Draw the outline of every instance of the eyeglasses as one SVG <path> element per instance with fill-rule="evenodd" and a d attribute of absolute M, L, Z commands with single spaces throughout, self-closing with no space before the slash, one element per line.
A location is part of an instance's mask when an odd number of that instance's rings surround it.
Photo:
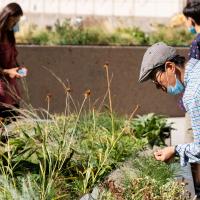
<path fill-rule="evenodd" d="M 153 79 L 152 80 L 152 81 L 156 86 L 157 89 L 162 89 L 165 93 L 167 90 L 168 89 L 156 80 L 158 80 L 158 76 L 159 78 L 162 74 L 162 72 L 160 72 L 157 76 L 155 75 Z"/>

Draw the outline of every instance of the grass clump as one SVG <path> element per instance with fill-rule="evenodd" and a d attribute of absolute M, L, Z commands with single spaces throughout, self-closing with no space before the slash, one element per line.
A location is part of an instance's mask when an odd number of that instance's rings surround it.
<path fill-rule="evenodd" d="M 170 181 L 165 184 L 161 186 L 160 185 L 155 179 L 151 179 L 150 177 L 146 176 L 146 177 L 131 179 L 129 183 L 129 188 L 125 190 L 124 199 L 129 200 L 164 200 L 162 199 L 168 200 L 172 200 L 170 199 L 177 200 L 188 200 L 190 199 L 190 195 L 185 193 L 184 186 L 177 182 L 171 181 Z"/>
<path fill-rule="evenodd" d="M 174 180 L 174 177 L 179 169 L 178 167 L 178 163 L 172 163 L 167 165 L 163 163 L 157 161 L 151 156 L 138 154 L 136 157 L 131 158 L 122 166 L 114 173 L 109 176 L 105 183 L 105 187 L 108 191 L 108 196 L 110 191 L 113 198 L 123 200 L 160 200 L 167 199 L 172 200 L 170 199 L 181 200 L 187 200 L 191 199 L 189 192 L 185 190 L 185 183 L 179 183 Z M 118 176 L 115 175 L 118 174 Z"/>

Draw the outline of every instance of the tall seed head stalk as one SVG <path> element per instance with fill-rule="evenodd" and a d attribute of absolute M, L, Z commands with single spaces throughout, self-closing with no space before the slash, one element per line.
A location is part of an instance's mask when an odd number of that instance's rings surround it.
<path fill-rule="evenodd" d="M 109 73 L 109 68 L 108 70 L 109 66 L 109 64 L 110 63 L 106 62 L 103 67 L 104 67 L 104 68 L 106 71 L 107 87 L 108 89 L 109 106 L 111 116 L 112 124 L 112 132 L 113 134 L 115 130 L 114 123 L 113 110 L 112 103 L 111 88 Z"/>

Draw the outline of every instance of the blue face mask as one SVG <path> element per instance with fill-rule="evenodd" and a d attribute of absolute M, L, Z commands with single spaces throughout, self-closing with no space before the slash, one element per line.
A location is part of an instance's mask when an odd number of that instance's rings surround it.
<path fill-rule="evenodd" d="M 175 77 L 176 78 L 176 82 L 175 86 L 168 86 L 167 89 L 167 93 L 168 93 L 172 95 L 176 95 L 182 93 L 184 91 L 184 87 L 183 84 L 179 81 L 180 80 Z"/>
<path fill-rule="evenodd" d="M 197 33 L 195 28 L 193 27 L 195 26 L 192 26 L 188 28 L 188 31 L 192 33 L 192 34 L 196 34 Z"/>
<path fill-rule="evenodd" d="M 19 32 L 19 24 L 17 24 L 19 23 L 15 24 L 14 28 L 13 26 L 13 31 L 14 33 Z"/>

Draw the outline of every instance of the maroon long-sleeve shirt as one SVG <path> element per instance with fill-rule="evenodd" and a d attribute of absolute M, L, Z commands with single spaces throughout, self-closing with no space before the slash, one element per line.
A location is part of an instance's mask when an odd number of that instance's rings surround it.
<path fill-rule="evenodd" d="M 3 104 L 14 105 L 19 104 L 19 97 L 20 95 L 18 87 L 16 78 L 11 78 L 7 76 L 9 75 L 3 75 L 1 72 L 0 77 L 0 107 L 2 107 L 2 102 Z M 16 58 L 18 53 L 17 52 L 15 45 L 10 43 L 0 43 L 0 67 L 3 71 L 3 69 L 8 69 L 17 67 L 17 62 Z"/>

